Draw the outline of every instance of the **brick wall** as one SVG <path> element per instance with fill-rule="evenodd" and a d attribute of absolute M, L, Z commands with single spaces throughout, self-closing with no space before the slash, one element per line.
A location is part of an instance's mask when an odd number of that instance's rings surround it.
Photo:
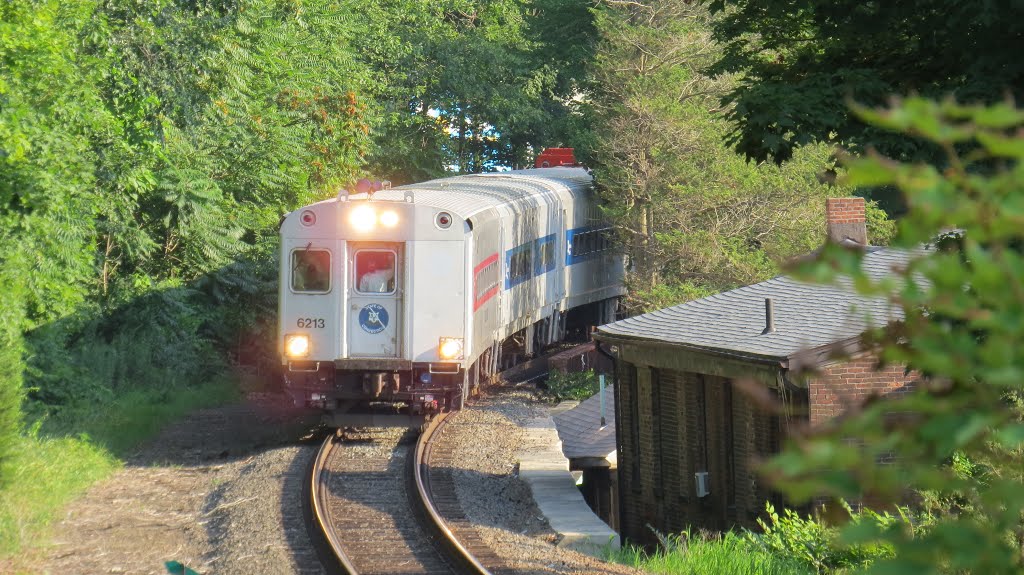
<path fill-rule="evenodd" d="M 878 396 L 882 397 L 905 394 L 913 389 L 913 382 L 919 378 L 919 374 L 915 372 L 904 373 L 905 369 L 903 365 L 890 365 L 876 371 L 876 361 L 874 357 L 862 354 L 849 360 L 828 365 L 822 369 L 820 375 L 808 381 L 810 424 L 815 425 L 842 414 L 849 408 L 862 403 L 871 396 Z"/>
<path fill-rule="evenodd" d="M 852 197 L 850 198 L 828 198 L 826 201 L 826 211 L 827 223 L 832 224 L 863 223 L 866 221 L 865 212 L 865 199 L 858 197 Z"/>
<path fill-rule="evenodd" d="M 866 225 L 865 202 L 864 198 L 852 197 L 850 198 L 830 198 L 826 200 L 827 237 L 832 241 L 842 243 L 848 240 L 861 245 L 867 245 L 867 230 Z"/>

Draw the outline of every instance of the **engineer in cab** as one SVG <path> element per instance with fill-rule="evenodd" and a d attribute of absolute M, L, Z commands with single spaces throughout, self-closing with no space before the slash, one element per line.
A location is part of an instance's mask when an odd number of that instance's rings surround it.
<path fill-rule="evenodd" d="M 362 293 L 390 293 L 394 291 L 395 285 L 395 255 L 390 252 L 361 252 L 357 264 L 357 273 L 358 279 L 357 283 L 358 291 Z"/>

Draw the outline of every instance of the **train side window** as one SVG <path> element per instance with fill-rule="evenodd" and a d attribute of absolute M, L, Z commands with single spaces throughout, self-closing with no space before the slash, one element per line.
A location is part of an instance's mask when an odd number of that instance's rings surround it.
<path fill-rule="evenodd" d="M 556 264 L 555 251 L 555 236 L 553 234 L 536 240 L 535 245 L 536 258 L 535 261 L 534 275 L 541 275 L 549 271 L 553 270 Z"/>
<path fill-rule="evenodd" d="M 586 233 L 575 233 L 572 238 L 572 255 L 577 257 L 585 255 L 584 241 Z"/>
<path fill-rule="evenodd" d="M 327 293 L 330 289 L 330 252 L 326 250 L 303 249 L 293 251 L 291 257 L 291 289 L 296 292 L 307 293 Z"/>
<path fill-rule="evenodd" d="M 507 262 L 507 274 L 506 289 L 510 288 L 526 280 L 531 276 L 532 268 L 532 243 L 528 243 L 520 246 L 509 252 Z"/>
<path fill-rule="evenodd" d="M 355 256 L 356 290 L 361 293 L 391 293 L 395 292 L 396 261 L 395 252 L 388 250 L 359 250 Z"/>

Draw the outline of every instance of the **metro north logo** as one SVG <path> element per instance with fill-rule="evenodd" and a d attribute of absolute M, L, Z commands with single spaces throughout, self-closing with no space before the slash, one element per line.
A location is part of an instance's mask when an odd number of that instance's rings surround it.
<path fill-rule="evenodd" d="M 368 333 L 373 334 L 379 333 L 386 329 L 389 321 L 389 316 L 387 310 L 381 305 L 374 302 L 363 307 L 359 314 L 359 323 L 361 328 Z"/>

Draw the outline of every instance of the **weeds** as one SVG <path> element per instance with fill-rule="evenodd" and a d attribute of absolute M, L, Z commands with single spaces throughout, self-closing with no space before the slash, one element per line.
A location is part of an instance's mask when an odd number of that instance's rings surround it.
<path fill-rule="evenodd" d="M 802 563 L 784 555 L 773 553 L 753 544 L 743 536 L 728 531 L 723 536 L 686 531 L 678 535 L 658 535 L 661 546 L 658 552 L 649 554 L 636 547 L 626 547 L 610 554 L 609 559 L 621 563 L 637 567 L 653 573 L 678 575 L 701 574 L 732 575 L 798 575 L 815 573 Z"/>
<path fill-rule="evenodd" d="M 168 392 L 151 388 L 126 391 L 105 405 L 89 404 L 69 407 L 49 416 L 38 417 L 19 437 L 11 457 L 8 482 L 0 493 L 0 557 L 12 555 L 24 547 L 38 542 L 59 510 L 95 482 L 108 476 L 121 466 L 119 456 L 157 432 L 167 423 L 196 408 L 224 403 L 235 397 L 234 387 L 225 380 L 196 387 L 180 386 Z"/>
<path fill-rule="evenodd" d="M 787 509 L 780 515 L 769 502 L 766 506 L 767 520 L 759 519 L 760 533 L 747 530 L 720 535 L 687 530 L 677 535 L 657 534 L 660 549 L 652 554 L 631 545 L 609 553 L 609 559 L 655 573 L 676 575 L 709 573 L 731 575 L 812 574 L 816 575 L 846 573 L 867 567 L 877 561 L 893 557 L 893 548 L 870 539 L 854 544 L 840 538 L 840 528 L 830 526 Z M 864 527 L 865 533 L 903 527 L 917 532 L 929 524 L 927 518 L 919 519 L 915 527 L 907 510 L 900 509 L 898 516 L 869 510 L 853 511 L 847 504 L 842 503 L 849 516 L 848 528 Z"/>
<path fill-rule="evenodd" d="M 589 398 L 599 392 L 599 383 L 597 374 L 592 370 L 581 372 L 570 372 L 552 371 L 549 375 L 546 383 L 547 387 L 547 393 L 556 401 L 576 400 L 581 401 Z"/>

